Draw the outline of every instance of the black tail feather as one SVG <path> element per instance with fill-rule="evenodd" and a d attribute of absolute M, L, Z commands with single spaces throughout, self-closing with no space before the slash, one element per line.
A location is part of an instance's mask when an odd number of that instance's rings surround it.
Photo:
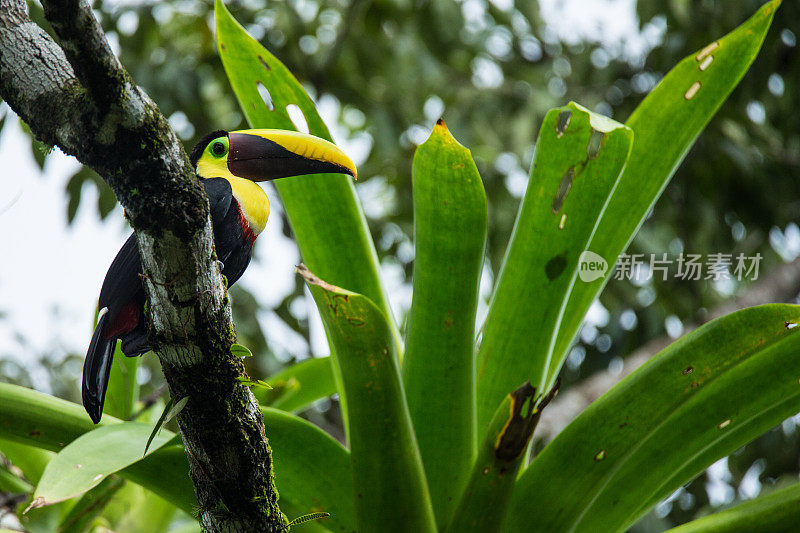
<path fill-rule="evenodd" d="M 107 387 L 116 343 L 116 339 L 108 339 L 104 336 L 107 313 L 103 313 L 100 318 L 93 334 L 84 364 L 83 372 L 82 395 L 83 404 L 87 412 L 95 424 L 99 422 L 102 416 L 103 406 Z"/>

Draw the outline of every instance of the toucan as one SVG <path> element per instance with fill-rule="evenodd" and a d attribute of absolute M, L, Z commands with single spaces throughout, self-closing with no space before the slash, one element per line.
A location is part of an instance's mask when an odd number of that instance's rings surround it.
<path fill-rule="evenodd" d="M 334 144 L 309 134 L 282 130 L 253 129 L 228 132 L 220 130 L 205 135 L 192 150 L 190 159 L 208 197 L 216 251 L 222 272 L 230 286 L 240 278 L 250 262 L 253 244 L 265 225 L 269 215 L 269 201 L 264 191 L 256 182 L 301 175 L 324 173 L 341 173 L 356 177 L 356 169 L 350 158 Z M 128 357 L 138 356 L 150 350 L 144 315 L 145 293 L 141 280 L 142 268 L 136 236 L 132 234 L 121 248 L 107 272 L 99 297 L 97 322 L 87 353 L 83 369 L 82 396 L 84 407 L 95 424 L 100 421 L 115 348 L 118 339 L 122 341 L 121 350 Z"/>

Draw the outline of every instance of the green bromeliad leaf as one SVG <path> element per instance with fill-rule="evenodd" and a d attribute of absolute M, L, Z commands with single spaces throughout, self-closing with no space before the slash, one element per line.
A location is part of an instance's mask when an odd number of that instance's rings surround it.
<path fill-rule="evenodd" d="M 133 413 L 139 396 L 139 386 L 136 379 L 136 374 L 141 361 L 141 357 L 125 357 L 121 349 L 121 343 L 116 344 L 104 406 L 104 412 L 122 420 L 129 420 Z"/>
<path fill-rule="evenodd" d="M 709 515 L 669 530 L 669 533 L 749 533 L 755 531 L 794 531 L 800 523 L 800 484 L 796 483 L 787 487 L 763 494 L 757 498 L 721 512 Z"/>
<path fill-rule="evenodd" d="M 768 305 L 739 311 L 705 325 L 682 338 L 658 354 L 591 405 L 545 448 L 518 480 L 509 511 L 506 531 L 623 531 L 658 502 L 715 462 L 800 410 L 800 364 L 796 355 L 800 352 L 800 306 Z"/>
<path fill-rule="evenodd" d="M 597 223 L 617 182 L 631 148 L 633 137 L 631 130 L 608 118 L 591 112 L 576 104 L 571 103 L 563 108 L 549 111 L 543 122 L 536 147 L 529 184 L 521 206 L 486 319 L 478 359 L 478 427 L 484 430 L 496 408 L 505 396 L 527 380 L 542 391 L 548 368 L 553 364 L 553 344 L 560 325 L 564 304 L 571 288 L 576 283 L 581 256 L 595 232 Z"/>
<path fill-rule="evenodd" d="M 456 141 L 441 120 L 434 128 L 429 139 L 416 150 L 413 166 L 414 233 L 415 256 L 413 279 L 413 298 L 408 321 L 403 373 L 407 401 L 424 466 L 437 521 L 440 526 L 448 522 L 474 458 L 476 437 L 474 339 L 479 280 L 482 269 L 487 227 L 487 202 L 480 176 L 469 151 Z"/>
<path fill-rule="evenodd" d="M 331 282 L 369 297 L 388 318 L 392 315 L 385 292 L 378 275 L 379 271 L 375 249 L 351 179 L 340 174 L 302 176 L 273 182 L 279 193 L 304 261 L 310 268 Z M 295 125 L 289 113 L 289 107 L 303 116 L 309 133 L 331 140 L 329 132 L 308 95 L 299 82 L 285 66 L 254 39 L 236 22 L 220 0 L 216 0 L 217 39 L 220 57 L 232 88 L 249 123 L 253 128 L 304 129 L 302 124 Z M 394 338 L 400 342 L 394 321 L 390 319 L 389 323 Z"/>
<path fill-rule="evenodd" d="M 82 406 L 23 387 L 0 383 L 0 438 L 46 450 L 57 452 L 82 435 L 97 428 L 86 414 Z M 188 464 L 182 445 L 166 445 L 119 472 L 121 476 L 143 486 L 169 501 L 186 512 L 190 514 L 197 505 L 192 484 L 188 474 Z M 119 424 L 119 420 L 111 416 L 104 416 L 99 426 Z M 164 437 L 175 437 L 171 432 L 164 431 Z M 139 458 L 144 448 L 142 440 Z"/>
<path fill-rule="evenodd" d="M 287 515 L 290 509 L 302 514 L 318 512 L 329 513 L 329 517 L 319 520 L 318 524 L 332 531 L 345 533 L 355 531 L 354 492 L 350 453 L 338 442 L 329 435 L 309 422 L 286 412 L 270 408 L 262 408 L 273 454 L 274 466 L 281 507 Z"/>
<path fill-rule="evenodd" d="M 330 357 L 322 357 L 302 361 L 270 377 L 266 382 L 273 387 L 272 391 L 266 390 L 253 390 L 254 394 L 262 404 L 286 411 L 300 411 L 316 401 L 336 393 L 336 383 Z"/>
<path fill-rule="evenodd" d="M 85 492 L 96 486 L 106 477 L 142 459 L 146 443 L 151 434 L 152 429 L 148 424 L 134 423 L 122 423 L 101 426 L 79 437 L 66 446 L 48 463 L 35 491 L 32 508 L 48 505 L 69 499 Z M 164 434 L 153 438 L 150 447 L 151 452 L 163 446 L 173 435 L 166 431 Z"/>
<path fill-rule="evenodd" d="M 144 487 L 190 515 L 198 507 L 188 470 L 188 464 L 183 446 L 167 444 L 142 458 L 144 443 L 152 428 L 144 424 L 123 423 L 111 416 L 105 416 L 99 427 L 93 424 L 81 406 L 22 387 L 0 383 L 0 451 L 8 450 L 25 465 L 25 474 L 37 477 L 41 461 L 37 460 L 30 465 L 24 463 L 26 447 L 36 452 L 66 450 L 65 446 L 72 442 L 72 450 L 82 462 L 80 470 L 88 468 L 95 455 L 105 456 L 123 452 L 130 458 L 132 453 L 125 452 L 128 445 L 104 440 L 80 451 L 79 443 L 97 432 L 134 432 L 135 462 L 118 472 L 120 476 Z M 333 531 L 349 532 L 355 530 L 352 478 L 349 452 L 331 437 L 308 422 L 288 413 L 263 407 L 265 425 L 270 433 L 270 444 L 273 450 L 276 481 L 282 504 L 286 503 L 288 509 L 297 509 L 297 515 L 319 511 L 330 512 L 331 517 L 321 521 L 321 525 Z M 156 442 L 162 444 L 175 438 L 171 432 L 163 429 Z M 134 426 L 142 428 L 134 430 L 126 429 Z"/>
<path fill-rule="evenodd" d="M 589 307 L 607 282 L 616 259 L 627 247 L 695 140 L 749 68 L 760 49 L 780 0 L 773 0 L 765 5 L 742 25 L 724 37 L 683 60 L 669 72 L 636 109 L 625 124 L 635 132 L 634 146 L 622 176 L 587 248 L 605 259 L 610 267 L 606 275 L 593 281 L 576 283 L 568 296 L 547 374 L 547 382 L 552 383 L 559 372 L 572 342 Z"/>
<path fill-rule="evenodd" d="M 304 278 L 316 302 L 329 335 L 337 347 L 335 358 L 341 377 L 343 394 L 347 397 L 348 405 L 346 422 L 349 432 L 356 518 L 356 530 L 360 532 L 432 532 L 436 530 L 433 513 L 420 457 L 405 400 L 399 372 L 394 340 L 386 316 L 366 297 L 328 284 L 311 273 L 303 264 L 297 268 Z"/>
<path fill-rule="evenodd" d="M 541 415 L 541 411 L 553 399 L 558 389 L 558 385 L 544 397 L 527 382 L 506 397 L 495 413 L 473 466 L 470 478 L 464 489 L 452 520 L 445 531 L 452 533 L 467 531 L 494 532 L 501 531 L 519 470 L 525 460 L 528 445 Z"/>

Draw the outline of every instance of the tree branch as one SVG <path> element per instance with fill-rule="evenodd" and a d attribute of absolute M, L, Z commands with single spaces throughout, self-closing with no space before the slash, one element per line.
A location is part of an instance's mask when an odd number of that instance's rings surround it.
<path fill-rule="evenodd" d="M 287 531 L 286 521 L 279 510 L 261 412 L 250 390 L 237 379 L 245 373 L 242 363 L 229 352 L 235 338 L 228 299 L 216 259 L 207 199 L 182 146 L 162 114 L 122 67 L 110 49 L 88 3 L 77 0 L 51 0 L 44 3 L 45 13 L 60 41 L 60 46 L 28 17 L 25 0 L 0 0 L 0 95 L 44 143 L 55 145 L 95 170 L 109 183 L 136 232 L 144 271 L 143 280 L 150 304 L 151 340 L 160 360 L 173 398 L 190 397 L 178 418 L 199 503 L 199 520 L 207 531 Z"/>
<path fill-rule="evenodd" d="M 612 374 L 609 370 L 598 372 L 560 394 L 543 413 L 535 437 L 549 443 L 575 418 L 593 402 L 604 394 L 625 377 L 647 361 L 652 356 L 676 340 L 664 335 L 650 341 L 624 358 L 622 372 Z M 800 291 L 800 257 L 793 261 L 776 267 L 760 280 L 752 285 L 740 296 L 731 298 L 710 311 L 702 323 L 688 323 L 684 325 L 684 335 L 706 322 L 726 315 L 743 308 L 775 302 L 785 302 L 793 300 Z"/>

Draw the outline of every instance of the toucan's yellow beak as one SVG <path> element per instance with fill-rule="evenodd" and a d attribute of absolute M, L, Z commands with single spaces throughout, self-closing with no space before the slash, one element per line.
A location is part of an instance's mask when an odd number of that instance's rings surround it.
<path fill-rule="evenodd" d="M 333 143 L 309 134 L 291 131 L 272 129 L 252 129 L 229 132 L 228 136 L 229 146 L 227 161 L 228 169 L 233 175 L 255 181 L 265 181 L 285 177 L 321 173 L 342 173 L 357 177 L 357 170 L 351 159 Z"/>

